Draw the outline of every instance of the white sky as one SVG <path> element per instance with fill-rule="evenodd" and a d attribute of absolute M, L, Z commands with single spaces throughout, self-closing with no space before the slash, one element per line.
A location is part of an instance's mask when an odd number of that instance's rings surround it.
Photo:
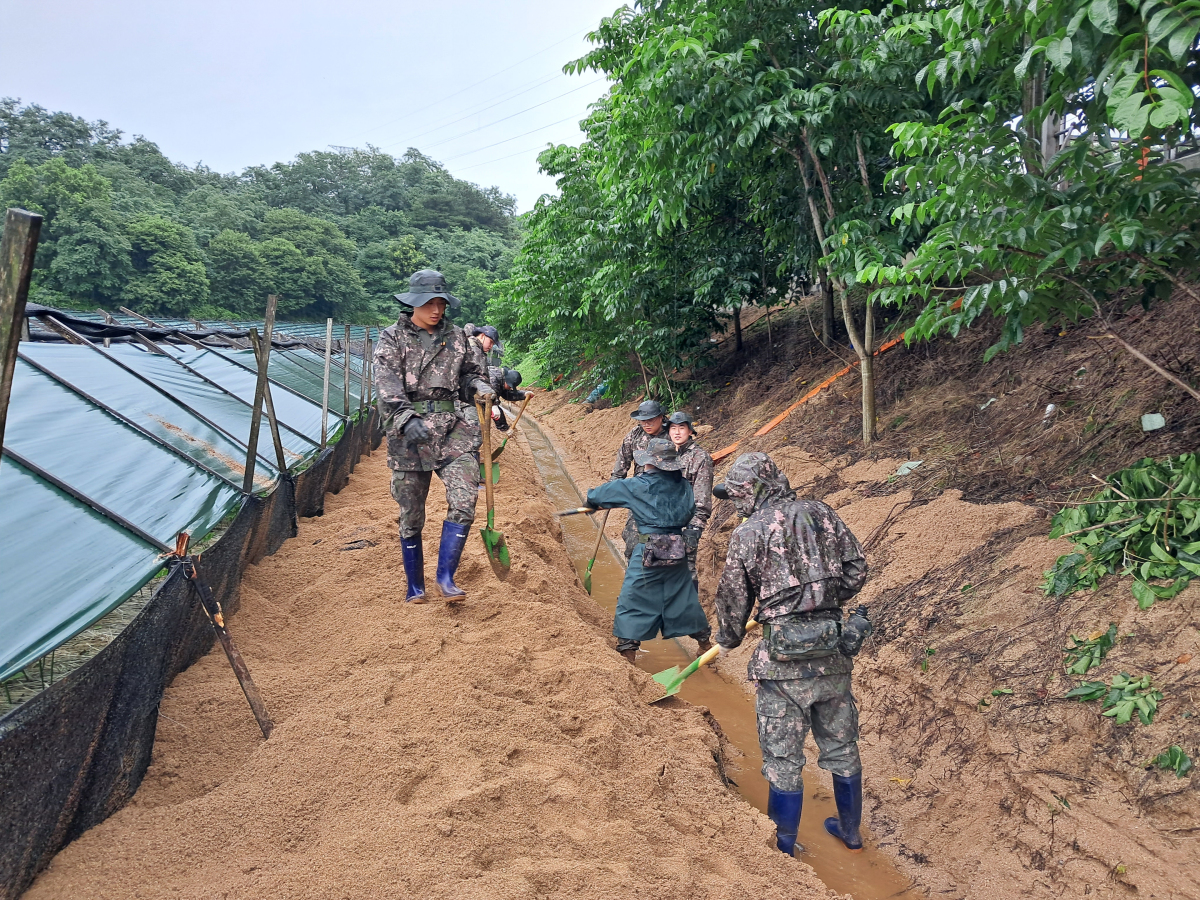
<path fill-rule="evenodd" d="M 606 88 L 595 73 L 566 77 L 561 66 L 586 52 L 585 34 L 620 5 L 619 0 L 444 0 L 440 3 L 415 0 L 213 0 L 201 3 L 118 0 L 45 0 L 0 4 L 0 95 L 106 122 L 130 136 L 143 133 L 175 161 L 233 173 L 251 165 L 290 160 L 302 151 L 371 144 L 399 156 L 410 145 L 445 163 L 454 175 L 516 195 L 520 212 L 529 209 L 540 194 L 554 191 L 553 180 L 537 172 L 536 156 L 549 143 L 579 143 L 578 121 Z"/>

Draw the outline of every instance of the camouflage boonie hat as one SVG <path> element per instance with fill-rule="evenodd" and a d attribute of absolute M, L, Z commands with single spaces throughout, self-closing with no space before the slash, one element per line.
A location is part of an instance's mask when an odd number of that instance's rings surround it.
<path fill-rule="evenodd" d="M 783 497 L 793 493 L 789 481 L 767 454 L 759 452 L 753 452 L 739 456 L 729 471 L 723 484 L 725 493 L 730 497 L 746 497 L 753 496 L 759 499 Z"/>
<path fill-rule="evenodd" d="M 634 460 L 638 466 L 652 466 L 657 469 L 667 471 L 682 471 L 682 465 L 678 459 L 678 454 L 674 444 L 670 440 L 655 438 L 648 442 L 647 447 L 635 451 Z"/>
<path fill-rule="evenodd" d="M 668 417 L 667 422 L 670 425 L 682 425 L 686 424 L 693 435 L 697 433 L 694 424 L 694 419 L 688 412 L 681 410 L 673 413 Z"/>
<path fill-rule="evenodd" d="M 659 403 L 654 400 L 648 400 L 641 403 L 637 409 L 629 415 L 631 418 L 639 421 L 649 421 L 664 416 L 664 411 Z"/>
<path fill-rule="evenodd" d="M 452 310 L 460 308 L 460 301 L 449 292 L 445 278 L 441 273 L 431 269 L 423 269 L 413 274 L 410 278 L 410 288 L 408 292 L 394 294 L 395 299 L 408 306 L 416 308 L 423 306 L 431 300 L 439 297 L 445 299 Z"/>

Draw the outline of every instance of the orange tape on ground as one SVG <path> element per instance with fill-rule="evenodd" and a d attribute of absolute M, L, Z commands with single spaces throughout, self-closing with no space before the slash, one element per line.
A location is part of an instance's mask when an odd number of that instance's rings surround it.
<path fill-rule="evenodd" d="M 847 374 L 860 364 L 856 361 L 823 381 L 815 387 L 810 390 L 798 400 L 755 432 L 754 437 L 764 436 L 780 424 L 797 408 L 810 400 L 839 378 Z M 903 332 L 900 336 L 884 343 L 872 355 L 877 356 L 890 349 L 903 341 L 904 337 Z M 714 454 L 713 458 L 715 462 L 719 458 Z M 726 448 L 731 452 L 733 448 Z"/>
<path fill-rule="evenodd" d="M 737 449 L 740 444 L 740 440 L 712 454 L 712 458 L 714 462 L 718 462 L 730 455 Z"/>

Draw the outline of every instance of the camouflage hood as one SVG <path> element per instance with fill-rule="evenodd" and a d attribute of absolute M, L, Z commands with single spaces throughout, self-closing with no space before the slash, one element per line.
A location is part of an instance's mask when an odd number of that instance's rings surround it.
<path fill-rule="evenodd" d="M 740 455 L 725 478 L 725 488 L 739 515 L 746 517 L 769 503 L 794 501 L 796 496 L 786 477 L 767 454 L 758 452 Z"/>

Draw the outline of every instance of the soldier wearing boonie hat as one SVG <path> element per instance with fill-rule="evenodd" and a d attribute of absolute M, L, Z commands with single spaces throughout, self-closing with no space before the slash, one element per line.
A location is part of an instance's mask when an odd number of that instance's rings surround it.
<path fill-rule="evenodd" d="M 709 626 L 687 566 L 683 530 L 694 514 L 695 503 L 692 487 L 683 476 L 675 446 L 665 438 L 653 438 L 634 452 L 634 460 L 642 471 L 633 477 L 614 479 L 588 491 L 587 504 L 596 509 L 627 508 L 638 535 L 627 567 L 614 618 L 613 633 L 617 638 L 617 650 L 633 664 L 640 642 L 661 636 L 668 638 L 709 632 Z"/>
<path fill-rule="evenodd" d="M 695 441 L 696 433 L 692 416 L 684 410 L 673 412 L 667 419 L 668 433 L 677 450 L 684 476 L 692 486 L 696 501 L 696 511 L 684 532 L 688 547 L 688 563 L 693 579 L 698 585 L 697 548 L 704 529 L 712 513 L 712 494 L 714 465 L 711 455 Z M 699 636 L 693 635 L 700 645 L 700 653 L 712 647 L 708 635 Z"/>
<path fill-rule="evenodd" d="M 479 356 L 460 329 L 443 317 L 448 306 L 459 309 L 460 301 L 449 292 L 443 275 L 427 268 L 411 275 L 409 292 L 394 295 L 410 312 L 382 331 L 373 359 L 380 415 L 388 440 L 388 465 L 392 472 L 392 495 L 400 506 L 399 525 L 403 562 L 408 584 L 405 601 L 425 602 L 424 560 L 422 533 L 425 522 L 425 505 L 432 475 L 436 471 L 446 487 L 447 509 L 439 547 L 435 590 L 446 600 L 462 600 L 466 594 L 453 581 L 474 517 L 479 477 L 478 451 L 482 437 L 473 402 L 496 396 Z"/>

